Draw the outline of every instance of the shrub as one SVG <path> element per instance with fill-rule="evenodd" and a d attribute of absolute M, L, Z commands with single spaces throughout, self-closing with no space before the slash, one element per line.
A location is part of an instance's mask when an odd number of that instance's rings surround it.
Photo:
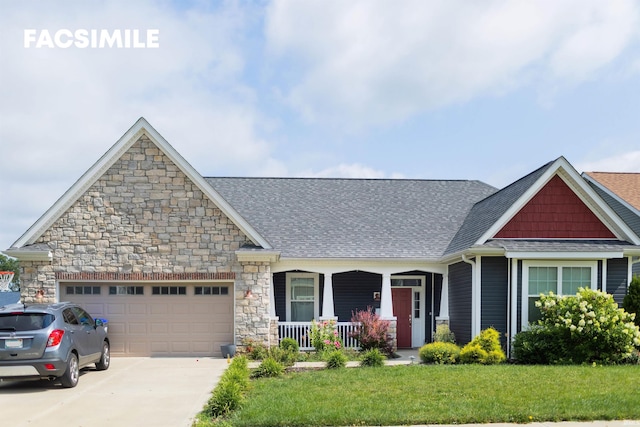
<path fill-rule="evenodd" d="M 551 293 L 541 296 L 537 304 L 543 315 L 538 325 L 548 331 L 547 338 L 555 340 L 548 344 L 547 357 L 550 363 L 572 363 L 577 364 L 588 363 L 611 364 L 625 362 L 632 354 L 634 348 L 640 348 L 640 328 L 633 323 L 634 316 L 619 308 L 612 295 L 596 290 L 580 288 L 576 295 L 560 297 Z"/>
<path fill-rule="evenodd" d="M 298 359 L 299 352 L 294 352 L 290 350 L 286 350 L 280 347 L 273 347 L 269 349 L 267 358 L 269 357 L 286 366 L 293 366 Z"/>
<path fill-rule="evenodd" d="M 243 341 L 246 356 L 251 360 L 262 360 L 266 358 L 269 354 L 269 350 L 265 344 L 257 343 L 251 339 L 247 339 Z"/>
<path fill-rule="evenodd" d="M 316 351 L 321 352 L 325 350 L 338 349 L 342 348 L 342 342 L 338 334 L 336 327 L 336 320 L 328 320 L 316 322 L 316 321 L 312 319 L 310 331 L 310 340 Z"/>
<path fill-rule="evenodd" d="M 419 357 L 423 363 L 448 364 L 454 364 L 459 360 L 460 354 L 460 348 L 456 345 L 450 342 L 434 342 L 422 346 L 419 351 Z"/>
<path fill-rule="evenodd" d="M 278 377 L 284 373 L 284 366 L 278 361 L 271 357 L 266 357 L 254 371 L 252 375 L 255 378 Z"/>
<path fill-rule="evenodd" d="M 327 353 L 326 358 L 326 368 L 331 369 L 336 369 L 346 367 L 347 357 L 342 351 L 338 350 L 334 350 Z"/>
<path fill-rule="evenodd" d="M 640 276 L 635 275 L 632 280 L 629 286 L 628 293 L 624 298 L 623 303 L 623 307 L 626 312 L 635 314 L 634 323 L 638 326 L 640 326 Z"/>
<path fill-rule="evenodd" d="M 368 367 L 379 367 L 383 366 L 386 359 L 386 356 L 377 348 L 372 348 L 367 350 L 362 353 L 360 365 Z"/>
<path fill-rule="evenodd" d="M 447 324 L 442 324 L 437 326 L 434 335 L 433 340 L 434 342 L 453 343 L 455 344 L 455 334 L 452 332 Z"/>
<path fill-rule="evenodd" d="M 206 405 L 203 411 L 206 415 L 214 418 L 224 416 L 241 407 L 245 400 L 244 393 L 248 390 L 249 384 L 249 372 L 247 360 L 244 356 L 235 356 L 228 369 L 224 372 Z"/>
<path fill-rule="evenodd" d="M 300 352 L 299 351 L 299 345 L 298 343 L 295 339 L 288 337 L 281 339 L 280 345 L 280 349 L 281 348 L 286 351 L 296 353 Z"/>
<path fill-rule="evenodd" d="M 512 348 L 512 356 L 518 363 L 529 364 L 543 364 L 558 363 L 562 360 L 565 360 L 567 355 L 562 354 L 563 348 L 559 345 L 562 340 L 557 335 L 561 332 L 556 329 L 551 329 L 545 328 L 539 325 L 532 325 L 527 329 L 515 335 Z"/>
<path fill-rule="evenodd" d="M 471 363 L 494 364 L 500 363 L 507 359 L 501 347 L 499 337 L 499 332 L 492 327 L 484 330 L 469 343 L 463 347 L 460 353 L 460 361 L 463 363 Z"/>
<path fill-rule="evenodd" d="M 358 341 L 361 350 L 364 351 L 371 349 L 378 349 L 385 354 L 389 356 L 393 355 L 393 339 L 389 333 L 390 322 L 382 319 L 373 311 L 372 307 L 367 307 L 366 311 L 358 310 L 352 313 L 351 322 L 356 323 L 357 325 L 354 332 L 350 335 Z"/>

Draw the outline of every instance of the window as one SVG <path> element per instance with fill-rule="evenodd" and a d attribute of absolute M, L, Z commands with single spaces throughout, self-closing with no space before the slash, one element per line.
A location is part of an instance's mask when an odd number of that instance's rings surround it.
<path fill-rule="evenodd" d="M 286 275 L 287 309 L 287 320 L 292 321 L 307 322 L 319 317 L 318 292 L 319 294 L 319 275 L 314 273 L 290 273 Z"/>
<path fill-rule="evenodd" d="M 186 286 L 152 286 L 152 295 L 186 295 Z"/>
<path fill-rule="evenodd" d="M 552 292 L 558 295 L 575 295 L 579 288 L 583 287 L 595 289 L 597 282 L 596 274 L 597 270 L 596 262 L 523 262 L 523 270 L 524 298 L 522 309 L 523 326 L 541 319 L 541 311 L 534 305 L 539 299 L 540 294 L 545 294 Z"/>
<path fill-rule="evenodd" d="M 144 286 L 109 286 L 109 295 L 144 295 Z"/>
<path fill-rule="evenodd" d="M 194 289 L 194 294 L 198 296 L 199 295 L 229 295 L 229 286 L 196 286 Z"/>
<path fill-rule="evenodd" d="M 67 286 L 66 291 L 67 295 L 91 295 L 89 294 L 98 295 L 101 293 L 100 286 Z"/>

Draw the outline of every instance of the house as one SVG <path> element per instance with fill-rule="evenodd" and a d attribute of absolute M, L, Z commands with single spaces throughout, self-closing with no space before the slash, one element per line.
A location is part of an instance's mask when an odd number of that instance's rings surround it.
<path fill-rule="evenodd" d="M 501 190 L 474 180 L 432 180 L 260 178 L 204 178 L 142 117 L 30 228 L 5 253 L 20 260 L 22 297 L 25 302 L 71 300 L 84 304 L 92 314 L 109 319 L 113 355 L 137 356 L 158 355 L 220 356 L 220 345 L 234 343 L 242 347 L 249 339 L 272 346 L 285 336 L 292 336 L 308 347 L 306 333 L 311 319 L 336 319 L 343 337 L 347 338 L 352 311 L 372 306 L 389 323 L 398 348 L 417 347 L 429 341 L 437 323 L 447 323 L 461 344 L 469 340 L 490 325 L 501 331 L 506 348 L 511 337 L 539 315 L 534 303 L 541 292 L 574 293 L 582 285 L 607 291 L 620 302 L 627 290 L 633 264 L 640 254 L 640 233 L 637 212 L 622 214 L 561 156 Z"/>

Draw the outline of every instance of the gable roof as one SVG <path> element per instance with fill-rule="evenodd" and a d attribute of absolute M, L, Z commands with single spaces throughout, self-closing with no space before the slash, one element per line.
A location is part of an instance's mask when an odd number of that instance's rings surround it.
<path fill-rule="evenodd" d="M 438 261 L 474 203 L 495 192 L 495 188 L 478 181 L 302 178 L 205 178 L 208 182 L 277 249 L 283 258 L 408 258 Z"/>
<path fill-rule="evenodd" d="M 144 134 L 192 181 L 196 184 L 201 191 L 212 200 L 231 221 L 242 230 L 253 243 L 266 249 L 271 249 L 270 244 L 214 189 L 203 178 L 142 116 L 107 152 L 64 193 L 62 197 L 37 220 L 9 249 L 4 252 L 12 256 L 23 255 L 33 257 L 38 255 L 33 252 L 43 252 L 49 250 L 44 248 L 35 251 L 31 248 L 25 248 L 33 243 L 93 184 Z"/>
<path fill-rule="evenodd" d="M 465 221 L 444 254 L 449 255 L 457 253 L 474 246 L 483 245 L 491 239 L 555 176 L 559 176 L 600 220 L 613 232 L 618 239 L 628 241 L 635 245 L 640 245 L 640 237 L 616 213 L 581 177 L 564 157 L 560 157 L 554 161 L 546 164 L 522 178 L 474 205 Z"/>

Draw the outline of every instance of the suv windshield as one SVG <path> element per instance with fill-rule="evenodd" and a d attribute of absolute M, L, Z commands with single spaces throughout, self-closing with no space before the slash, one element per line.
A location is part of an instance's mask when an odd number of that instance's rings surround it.
<path fill-rule="evenodd" d="M 41 313 L 9 313 L 7 314 L 0 314 L 0 331 L 13 331 L 17 332 L 41 329 L 48 327 L 53 322 L 54 318 L 53 314 Z"/>

